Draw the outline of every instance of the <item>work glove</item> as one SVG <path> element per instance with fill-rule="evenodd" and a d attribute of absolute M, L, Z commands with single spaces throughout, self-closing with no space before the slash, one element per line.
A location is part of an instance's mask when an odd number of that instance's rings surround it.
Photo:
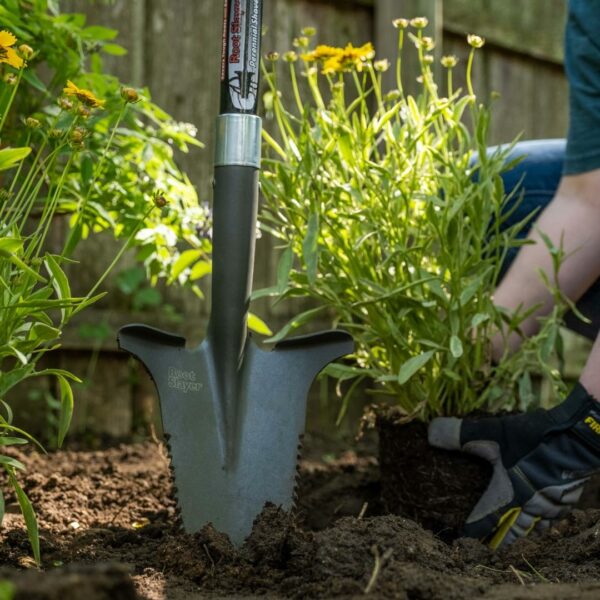
<path fill-rule="evenodd" d="M 449 450 L 460 450 L 483 458 L 493 465 L 493 473 L 490 483 L 467 519 L 463 532 L 465 536 L 478 538 L 487 543 L 494 549 L 507 545 L 537 529 L 543 529 L 569 512 L 579 499 L 585 483 L 593 473 L 600 471 L 600 404 L 594 400 L 581 384 L 577 384 L 564 402 L 551 410 L 538 410 L 520 415 L 479 419 L 437 418 L 431 422 L 428 433 L 429 443 L 433 446 Z"/>

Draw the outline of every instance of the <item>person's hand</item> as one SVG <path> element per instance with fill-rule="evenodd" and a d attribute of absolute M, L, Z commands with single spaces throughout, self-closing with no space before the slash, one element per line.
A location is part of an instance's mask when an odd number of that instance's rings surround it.
<path fill-rule="evenodd" d="M 494 549 L 511 543 L 535 530 L 546 527 L 569 512 L 578 499 L 589 476 L 600 469 L 600 405 L 592 399 L 582 386 L 578 385 L 564 403 L 551 411 L 537 411 L 523 415 L 476 420 L 449 418 L 434 419 L 429 428 L 429 441 L 431 445 L 450 450 L 460 450 L 482 457 L 490 462 L 494 469 L 490 484 L 468 517 L 464 529 L 464 534 L 487 542 Z"/>

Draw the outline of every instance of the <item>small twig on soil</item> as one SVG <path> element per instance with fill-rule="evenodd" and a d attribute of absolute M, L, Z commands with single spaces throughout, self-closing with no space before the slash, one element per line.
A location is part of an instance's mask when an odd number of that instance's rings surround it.
<path fill-rule="evenodd" d="M 127 504 L 123 504 L 113 516 L 112 518 L 109 522 L 109 526 L 114 524 L 116 520 L 121 514 L 125 509 L 127 506 Z"/>
<path fill-rule="evenodd" d="M 367 594 L 371 593 L 375 586 L 382 569 L 393 553 L 393 549 L 389 549 L 385 551 L 383 555 L 380 555 L 379 548 L 375 545 L 371 547 L 371 551 L 375 559 L 374 567 L 369 581 L 367 585 L 364 590 L 364 593 Z"/>
<path fill-rule="evenodd" d="M 550 580 L 544 576 L 536 569 L 532 566 L 530 562 L 526 559 L 524 555 L 522 555 L 522 559 L 536 576 L 542 581 L 550 584 Z"/>
<path fill-rule="evenodd" d="M 149 430 L 151 441 L 157 445 L 160 445 L 161 443 L 156 433 L 156 429 L 153 423 L 150 423 L 149 427 L 150 431 Z"/>
<path fill-rule="evenodd" d="M 362 506 L 362 507 L 358 515 L 357 519 L 360 520 L 363 518 L 367 510 L 368 506 L 368 502 L 365 502 Z"/>
<path fill-rule="evenodd" d="M 203 544 L 203 547 L 212 565 L 212 569 L 214 572 L 216 566 L 214 560 L 211 555 L 208 546 L 205 544 Z"/>
<path fill-rule="evenodd" d="M 525 582 L 520 572 L 513 565 L 509 565 L 509 568 L 514 574 L 520 583 L 520 584 L 524 586 Z"/>

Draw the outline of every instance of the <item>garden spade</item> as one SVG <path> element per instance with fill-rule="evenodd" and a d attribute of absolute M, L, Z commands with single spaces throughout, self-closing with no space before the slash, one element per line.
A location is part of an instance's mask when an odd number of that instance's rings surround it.
<path fill-rule="evenodd" d="M 185 338 L 137 323 L 121 328 L 118 335 L 119 346 L 143 362 L 157 386 L 163 424 L 169 446 L 178 502 L 185 531 L 196 532 L 208 523 L 229 535 L 234 544 L 240 544 L 250 532 L 256 517 L 268 501 L 289 511 L 293 505 L 299 443 L 305 424 L 307 394 L 313 379 L 329 362 L 353 351 L 353 342 L 348 333 L 336 330 L 283 340 L 268 352 L 254 344 L 247 330 L 247 314 L 251 290 L 258 198 L 258 173 L 260 164 L 261 120 L 256 114 L 259 79 L 262 0 L 226 0 L 224 10 L 223 49 L 221 65 L 221 109 L 218 117 L 214 183 L 212 302 L 206 339 L 196 348 L 187 348 Z"/>

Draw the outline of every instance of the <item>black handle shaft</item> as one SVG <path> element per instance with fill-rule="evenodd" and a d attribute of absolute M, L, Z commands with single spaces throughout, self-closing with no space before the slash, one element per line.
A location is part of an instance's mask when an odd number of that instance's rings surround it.
<path fill-rule="evenodd" d="M 221 70 L 221 95 L 220 114 L 256 114 L 257 110 L 260 67 L 260 55 L 263 0 L 225 0 Z"/>

